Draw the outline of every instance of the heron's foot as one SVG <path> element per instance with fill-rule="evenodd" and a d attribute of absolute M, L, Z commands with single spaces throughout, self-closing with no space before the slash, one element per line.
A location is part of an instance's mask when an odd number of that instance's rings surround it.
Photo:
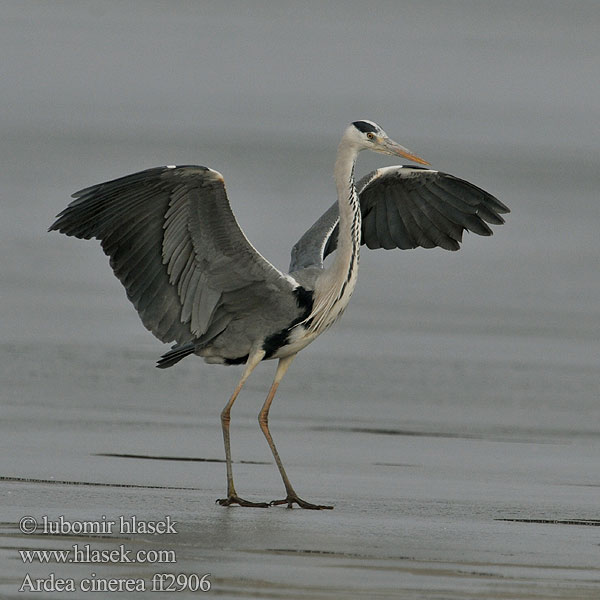
<path fill-rule="evenodd" d="M 314 504 L 301 499 L 295 494 L 288 494 L 287 498 L 280 500 L 275 500 L 270 502 L 270 505 L 280 505 L 287 504 L 287 508 L 291 509 L 293 506 L 293 504 L 297 504 L 301 508 L 313 510 L 330 510 L 334 508 L 333 506 L 323 505 Z"/>
<path fill-rule="evenodd" d="M 241 506 L 247 507 L 251 507 L 268 508 L 271 504 L 264 502 L 254 502 L 246 500 L 241 498 L 236 495 L 231 495 L 226 498 L 218 499 L 215 502 L 222 506 L 229 506 L 233 504 L 237 504 Z"/>

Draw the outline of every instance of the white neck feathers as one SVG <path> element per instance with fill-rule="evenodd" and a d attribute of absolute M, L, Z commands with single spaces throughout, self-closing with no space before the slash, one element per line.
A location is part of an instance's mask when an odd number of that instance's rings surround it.
<path fill-rule="evenodd" d="M 361 233 L 361 219 L 360 206 L 354 182 L 354 168 L 358 152 L 357 147 L 344 135 L 338 148 L 334 172 L 338 198 L 339 216 L 337 250 L 332 263 L 317 280 L 313 309 L 307 320 L 309 330 L 319 334 L 326 329 L 342 314 L 350 299 L 356 283 L 358 268 Z"/>

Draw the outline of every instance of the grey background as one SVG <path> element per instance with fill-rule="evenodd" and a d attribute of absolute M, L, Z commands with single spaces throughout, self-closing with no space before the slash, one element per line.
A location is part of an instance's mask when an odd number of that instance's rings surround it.
<path fill-rule="evenodd" d="M 540 597 L 596 598 L 600 553 L 594 528 L 565 524 L 570 520 L 591 521 L 598 518 L 600 299 L 598 168 L 600 7 L 596 1 L 473 2 L 424 0 L 419 2 L 3 2 L 0 8 L 1 319 L 2 419 L 0 442 L 2 518 L 8 536 L 0 585 L 10 595 L 24 569 L 13 548 L 35 543 L 15 529 L 22 512 L 93 519 L 103 514 L 176 515 L 182 524 L 176 543 L 179 571 L 210 571 L 222 597 L 346 597 Z M 222 453 L 218 414 L 239 377 L 239 370 L 207 366 L 192 358 L 165 373 L 154 370 L 153 361 L 166 349 L 143 328 L 97 244 L 45 233 L 74 190 L 137 170 L 163 164 L 204 164 L 224 174 L 233 210 L 252 243 L 279 268 L 287 268 L 290 246 L 333 200 L 332 166 L 338 139 L 347 122 L 362 118 L 378 121 L 392 137 L 443 170 L 465 178 L 497 195 L 513 211 L 490 240 L 467 234 L 462 251 L 362 251 L 358 288 L 341 323 L 301 354 L 284 381 L 271 414 L 272 429 L 291 478 L 303 497 L 337 505 L 333 513 L 225 510 L 212 504 L 225 491 L 223 464 L 109 458 L 102 453 L 221 459 Z M 271 458 L 254 419 L 272 377 L 272 363 L 256 371 L 233 411 L 233 458 L 267 463 Z M 236 464 L 237 488 L 243 496 L 272 499 L 282 492 L 274 465 Z M 381 156 L 360 156 L 357 175 L 387 163 Z M 547 519 L 555 524 L 501 522 L 500 518 Z M 38 536 L 40 547 L 60 547 L 61 540 Z M 92 569 L 81 565 L 64 570 L 78 578 Z"/>

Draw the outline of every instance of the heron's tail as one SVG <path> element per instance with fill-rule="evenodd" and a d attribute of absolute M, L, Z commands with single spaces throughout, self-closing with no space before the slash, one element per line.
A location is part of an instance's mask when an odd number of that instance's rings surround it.
<path fill-rule="evenodd" d="M 187 356 L 195 352 L 196 346 L 194 342 L 190 342 L 180 345 L 176 345 L 168 352 L 161 356 L 156 366 L 159 368 L 167 368 L 172 366 Z"/>

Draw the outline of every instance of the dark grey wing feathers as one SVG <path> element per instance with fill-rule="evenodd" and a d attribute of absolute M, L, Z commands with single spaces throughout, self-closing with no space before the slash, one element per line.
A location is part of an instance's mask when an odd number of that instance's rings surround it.
<path fill-rule="evenodd" d="M 395 244 L 395 247 L 402 249 L 408 249 L 414 247 L 410 236 L 398 212 L 397 206 L 390 193 L 386 193 L 385 196 L 387 210 L 390 215 L 389 223 L 390 233 Z"/>
<path fill-rule="evenodd" d="M 138 311 L 145 326 L 164 342 L 176 341 L 180 344 L 195 340 L 202 344 L 225 329 L 235 315 L 234 304 L 248 314 L 278 313 L 296 305 L 293 295 L 294 280 L 278 271 L 255 250 L 245 237 L 233 215 L 228 201 L 222 175 L 205 167 L 186 166 L 154 168 L 84 189 L 74 194 L 75 200 L 60 214 L 50 229 L 83 239 L 98 238 L 115 273 L 126 289 L 128 297 Z M 276 290 L 291 292 L 287 295 L 273 294 Z"/>
<path fill-rule="evenodd" d="M 408 202 L 409 209 L 415 220 L 418 222 L 427 244 L 419 244 L 425 247 L 431 248 L 436 247 L 441 247 L 445 249 L 454 250 L 456 246 L 449 241 L 449 237 L 445 230 L 447 229 L 444 222 L 436 217 L 435 209 L 428 203 L 420 202 L 420 196 L 412 189 L 408 194 L 409 204 Z"/>
<path fill-rule="evenodd" d="M 438 247 L 453 251 L 459 250 L 463 231 L 467 230 L 483 236 L 490 236 L 493 232 L 487 223 L 499 225 L 505 222 L 501 214 L 511 212 L 505 205 L 489 193 L 466 181 L 445 173 L 422 167 L 393 166 L 376 170 L 361 179 L 356 186 L 360 200 L 362 216 L 362 243 L 371 249 L 382 248 L 389 249 L 394 248 L 407 249 L 419 247 L 429 248 Z M 336 249 L 338 235 L 335 203 L 307 232 L 295 247 L 296 263 L 321 265 L 325 257 Z M 325 221 L 330 227 L 322 227 Z"/>
<path fill-rule="evenodd" d="M 385 249 L 391 249 L 395 247 L 395 244 L 392 238 L 388 224 L 386 198 L 384 198 L 380 205 L 374 206 L 375 218 L 375 229 L 381 246 Z"/>
<path fill-rule="evenodd" d="M 433 239 L 433 230 L 431 222 L 427 217 L 423 209 L 424 207 L 417 204 L 412 190 L 408 190 L 401 201 L 396 203 L 401 217 L 406 221 L 414 235 L 413 238 L 417 245 L 426 248 L 434 248 L 436 244 Z"/>

